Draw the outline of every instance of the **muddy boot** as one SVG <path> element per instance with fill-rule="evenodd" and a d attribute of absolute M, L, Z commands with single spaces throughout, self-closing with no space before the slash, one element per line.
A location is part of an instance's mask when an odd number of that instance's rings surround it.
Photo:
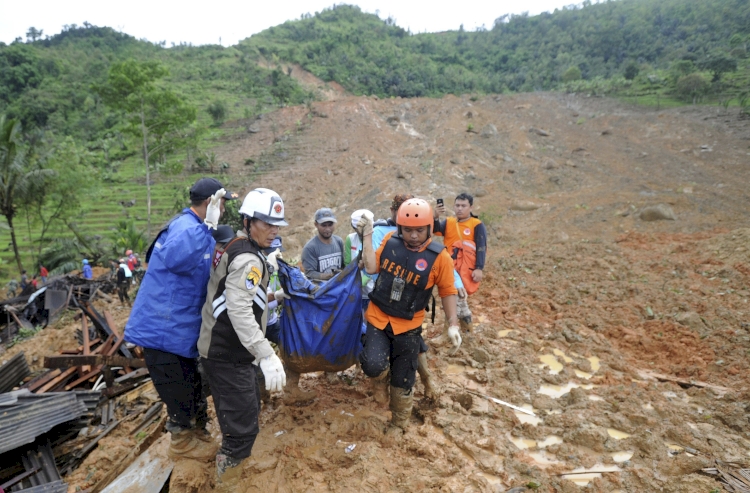
<path fill-rule="evenodd" d="M 406 389 L 390 386 L 390 409 L 392 413 L 391 421 L 386 432 L 387 439 L 398 440 L 403 434 L 408 425 L 409 420 L 412 412 L 413 404 L 413 393 L 412 389 Z"/>
<path fill-rule="evenodd" d="M 242 467 L 243 459 L 235 459 L 223 453 L 216 454 L 216 460 L 217 482 L 215 491 L 223 493 L 233 493 L 239 485 L 242 473 Z"/>
<path fill-rule="evenodd" d="M 371 379 L 372 383 L 373 395 L 376 402 L 380 404 L 387 404 L 389 401 L 388 389 L 389 387 L 389 380 L 390 374 L 389 369 L 387 369 L 376 377 Z"/>
<path fill-rule="evenodd" d="M 287 384 L 284 389 L 284 401 L 288 403 L 296 403 L 309 401 L 315 399 L 317 396 L 317 392 L 313 391 L 303 391 L 299 386 L 300 374 L 288 369 L 286 369 Z"/>
<path fill-rule="evenodd" d="M 459 318 L 459 322 L 461 329 L 462 329 L 468 332 L 471 332 L 473 328 L 472 319 L 471 315 Z"/>
<path fill-rule="evenodd" d="M 218 448 L 218 444 L 214 442 L 211 436 L 205 430 L 185 429 L 178 432 L 171 433 L 171 441 L 168 454 L 170 458 L 175 459 L 185 458 L 208 462 L 214 459 Z"/>
<path fill-rule="evenodd" d="M 426 353 L 423 352 L 418 355 L 418 372 L 423 385 L 425 389 L 424 392 L 425 397 L 432 400 L 437 400 L 441 393 L 439 386 L 437 385 L 429 368 Z"/>

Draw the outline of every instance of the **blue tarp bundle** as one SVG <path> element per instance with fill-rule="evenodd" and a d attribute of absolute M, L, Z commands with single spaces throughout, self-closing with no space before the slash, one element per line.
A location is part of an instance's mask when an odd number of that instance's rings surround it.
<path fill-rule="evenodd" d="M 285 363 L 294 371 L 301 373 L 317 371 L 341 371 L 355 364 L 362 348 L 361 341 L 361 329 L 363 322 L 361 303 L 361 277 L 356 262 L 353 262 L 331 280 L 318 284 L 311 283 L 299 269 L 279 261 L 279 279 L 282 287 L 292 298 L 284 301 L 283 313 L 280 319 L 280 346 Z"/>

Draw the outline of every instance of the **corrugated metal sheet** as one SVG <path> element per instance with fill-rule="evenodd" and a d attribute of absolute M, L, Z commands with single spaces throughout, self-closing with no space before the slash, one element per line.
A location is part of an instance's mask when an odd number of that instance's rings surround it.
<path fill-rule="evenodd" d="M 20 352 L 8 360 L 0 366 L 0 393 L 4 393 L 10 391 L 16 386 L 25 378 L 31 374 L 23 352 Z"/>
<path fill-rule="evenodd" d="M 17 403 L 0 407 L 0 454 L 14 449 L 22 445 L 33 442 L 36 437 L 50 430 L 56 425 L 70 421 L 76 420 L 87 413 L 87 408 L 84 402 L 78 400 L 75 393 L 32 394 L 25 390 L 12 392 L 17 399 Z"/>
<path fill-rule="evenodd" d="M 21 490 L 18 490 L 19 493 L 67 493 L 68 485 L 61 480 Z"/>

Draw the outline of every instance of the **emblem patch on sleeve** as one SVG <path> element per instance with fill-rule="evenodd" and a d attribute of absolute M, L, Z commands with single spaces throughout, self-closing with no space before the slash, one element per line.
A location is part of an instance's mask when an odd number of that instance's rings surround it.
<path fill-rule="evenodd" d="M 245 283 L 248 290 L 254 289 L 259 283 L 262 275 L 260 270 L 257 267 L 253 266 L 249 272 L 246 279 Z"/>

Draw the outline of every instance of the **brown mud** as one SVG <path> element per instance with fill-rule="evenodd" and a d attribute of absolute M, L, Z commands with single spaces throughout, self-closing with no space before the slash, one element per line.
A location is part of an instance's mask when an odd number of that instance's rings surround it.
<path fill-rule="evenodd" d="M 543 94 L 408 100 L 344 97 L 303 107 L 284 108 L 259 120 L 257 133 L 238 135 L 217 148 L 217 156 L 231 164 L 230 185 L 243 192 L 260 185 L 277 190 L 285 200 L 290 226 L 282 231 L 290 259 L 313 234 L 312 215 L 318 207 L 331 206 L 339 216 L 337 235 L 349 234 L 348 214 L 365 206 L 383 218 L 395 192 L 410 192 L 433 201 L 467 191 L 476 195 L 475 211 L 489 228 L 489 252 L 483 285 L 470 301 L 475 323 L 457 354 L 450 356 L 441 316 L 425 329 L 429 363 L 444 391 L 437 403 L 425 400 L 421 383 L 417 383 L 415 411 L 401 443 L 387 443 L 382 437 L 390 412 L 374 402 L 368 379 L 351 368 L 332 381 L 319 372 L 302 376 L 301 387 L 318 392 L 318 397 L 305 405 L 287 405 L 277 395 L 261 410 L 261 430 L 251 456 L 243 465 L 243 483 L 237 492 L 411 491 L 496 492 L 536 482 L 540 492 L 600 491 L 706 493 L 721 485 L 699 471 L 717 459 L 750 463 L 748 359 L 750 352 L 750 188 L 750 124 L 731 111 L 694 107 L 657 111 L 579 95 Z M 170 491 L 213 492 L 213 465 L 177 464 Z M 644 221 L 639 214 L 646 206 L 669 206 L 675 220 Z M 485 394 L 533 411 L 535 418 L 489 401 L 475 393 Z M 65 480 L 84 489 L 92 484 L 80 470 Z M 106 458 L 91 454 L 81 470 L 106 464 Z M 116 435 L 101 441 L 108 454 L 117 454 Z M 657 380 L 660 375 L 683 383 Z"/>

